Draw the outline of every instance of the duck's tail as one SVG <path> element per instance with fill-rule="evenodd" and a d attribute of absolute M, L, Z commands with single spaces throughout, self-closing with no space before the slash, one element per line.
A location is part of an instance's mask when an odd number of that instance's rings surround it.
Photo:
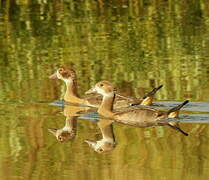
<path fill-rule="evenodd" d="M 141 98 L 132 100 L 129 104 L 133 106 L 136 105 L 151 105 L 152 103 L 154 94 L 161 88 L 164 86 L 162 85 L 158 86 L 158 87 L 153 89 L 153 90 L 149 92 Z"/>
<path fill-rule="evenodd" d="M 143 99 L 147 99 L 146 98 L 154 95 L 157 91 L 163 87 L 163 85 L 162 85 L 158 86 L 158 87 L 153 89 L 153 90 L 149 92 L 145 95 L 141 98 Z"/>
<path fill-rule="evenodd" d="M 189 103 L 189 100 L 184 101 L 182 104 L 181 104 L 167 111 L 168 117 L 170 118 L 174 118 L 178 116 L 179 111 L 182 107 L 188 103 Z M 184 132 L 178 125 L 178 123 L 174 122 L 170 122 L 169 121 L 168 126 L 174 129 L 175 130 L 176 130 L 186 136 L 188 136 L 188 133 Z"/>
<path fill-rule="evenodd" d="M 182 107 L 188 103 L 189 103 L 189 100 L 184 101 L 182 104 L 181 104 L 167 111 L 167 114 L 170 115 L 171 113 L 179 111 Z"/>

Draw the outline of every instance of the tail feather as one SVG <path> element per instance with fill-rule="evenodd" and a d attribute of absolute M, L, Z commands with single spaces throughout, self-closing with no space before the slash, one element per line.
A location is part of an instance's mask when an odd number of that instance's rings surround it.
<path fill-rule="evenodd" d="M 168 114 L 171 114 L 169 113 L 175 112 L 179 110 L 185 105 L 190 102 L 188 101 L 190 100 L 187 100 L 185 101 L 181 104 L 167 111 Z"/>
<path fill-rule="evenodd" d="M 163 87 L 163 85 L 162 85 L 158 86 L 159 87 L 153 89 L 153 90 L 149 92 L 144 96 L 141 98 L 136 98 L 130 101 L 130 105 L 132 106 L 141 104 L 144 105 L 151 105 L 152 103 L 152 97 L 159 89 Z M 147 102 L 146 100 L 147 98 Z"/>
<path fill-rule="evenodd" d="M 159 89 L 163 87 L 163 85 L 158 86 L 160 87 L 155 88 L 151 91 L 146 94 L 146 95 L 141 98 L 144 99 L 148 97 L 153 96 Z"/>

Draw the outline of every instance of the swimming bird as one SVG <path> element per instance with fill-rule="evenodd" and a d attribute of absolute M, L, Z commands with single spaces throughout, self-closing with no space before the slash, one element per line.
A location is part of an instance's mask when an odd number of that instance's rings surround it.
<path fill-rule="evenodd" d="M 169 118 L 169 114 L 178 111 L 185 105 L 190 101 L 186 100 L 181 104 L 167 111 L 162 111 L 151 108 L 125 108 L 124 110 L 120 111 L 113 111 L 113 106 L 115 98 L 115 93 L 113 84 L 108 81 L 100 81 L 94 86 L 89 90 L 85 94 L 95 93 L 95 92 L 102 95 L 103 97 L 101 105 L 99 107 L 97 112 L 104 117 L 111 119 L 114 119 L 114 121 L 124 124 L 137 127 L 147 127 L 161 125 L 167 125 L 182 133 L 187 136 L 188 134 L 186 133 L 182 130 L 173 122 L 167 122 L 165 121 Z"/>
<path fill-rule="evenodd" d="M 96 96 L 86 98 L 82 98 L 78 95 L 77 88 L 77 81 L 76 72 L 70 67 L 64 66 L 60 66 L 55 73 L 50 76 L 50 79 L 59 79 L 64 81 L 66 85 L 67 88 L 64 96 L 64 100 L 71 103 L 74 103 L 86 105 L 94 107 L 99 107 L 100 103 L 101 105 L 102 97 L 100 96 Z M 151 105 L 152 103 L 154 94 L 161 88 L 162 88 L 163 85 L 158 86 L 160 87 L 155 88 L 150 92 L 145 95 L 144 97 L 140 98 L 133 98 L 127 97 L 117 94 L 116 95 L 115 104 L 114 102 L 114 107 L 118 108 L 121 107 L 125 107 L 131 105 Z"/>

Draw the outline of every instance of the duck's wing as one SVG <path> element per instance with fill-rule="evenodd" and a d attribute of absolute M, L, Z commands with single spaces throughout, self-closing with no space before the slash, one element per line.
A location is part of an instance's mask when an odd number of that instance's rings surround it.
<path fill-rule="evenodd" d="M 116 94 L 114 104 L 114 108 L 121 108 L 130 106 L 130 104 L 133 100 L 134 101 L 135 98 L 131 97 L 128 97 L 120 94 Z"/>
<path fill-rule="evenodd" d="M 128 107 L 131 101 L 132 103 L 133 99 L 134 98 L 124 96 L 119 94 L 116 94 L 114 102 L 114 108 L 117 108 Z M 100 107 L 99 106 L 102 102 L 102 96 L 100 95 L 96 95 L 98 96 L 93 96 L 85 98 L 90 106 L 96 107 Z"/>
<path fill-rule="evenodd" d="M 142 97 L 143 98 L 136 98 L 131 101 L 130 102 L 129 104 L 133 106 L 134 105 L 151 105 L 153 100 L 153 97 L 157 91 L 163 87 L 163 85 L 161 85 L 153 89 Z"/>
<path fill-rule="evenodd" d="M 115 121 L 128 125 L 139 127 L 147 127 L 157 125 L 158 123 L 157 121 L 159 118 L 160 117 L 166 113 L 164 111 L 160 111 L 150 108 L 128 108 L 124 111 L 118 111 L 114 113 L 114 117 Z"/>

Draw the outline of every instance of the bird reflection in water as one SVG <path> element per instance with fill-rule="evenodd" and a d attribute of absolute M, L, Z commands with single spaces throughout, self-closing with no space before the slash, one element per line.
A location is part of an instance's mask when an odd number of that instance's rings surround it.
<path fill-rule="evenodd" d="M 97 124 L 102 134 L 102 139 L 97 141 L 87 140 L 84 141 L 91 147 L 92 149 L 98 153 L 104 153 L 112 151 L 115 147 L 116 145 L 115 141 L 115 137 L 113 129 L 113 124 L 111 124 L 115 121 L 105 119 L 101 119 Z"/>
<path fill-rule="evenodd" d="M 81 114 L 88 113 L 94 111 L 95 111 L 94 108 L 89 107 L 85 106 L 72 105 L 69 103 L 68 103 L 64 105 L 64 109 L 63 113 L 66 118 L 65 120 L 65 124 L 63 128 L 57 129 L 52 128 L 48 129 L 56 138 L 59 142 L 67 142 L 72 140 L 75 138 L 77 130 L 77 119 Z"/>
<path fill-rule="evenodd" d="M 59 142 L 67 142 L 71 140 L 73 140 L 76 135 L 77 125 L 77 117 L 73 117 L 69 116 L 70 117 L 66 117 L 65 124 L 63 128 L 59 129 L 48 129 L 50 133 L 51 132 L 54 135 Z"/>
<path fill-rule="evenodd" d="M 128 126 L 130 126 L 131 125 L 127 122 L 129 121 L 122 121 L 118 122 L 114 120 L 102 119 L 97 123 L 97 124 L 100 130 L 103 138 L 97 141 L 89 140 L 85 140 L 86 143 L 96 152 L 101 154 L 111 152 L 116 146 L 116 141 L 114 132 L 113 128 L 113 124 L 114 122 Z M 173 122 L 173 125 L 167 122 L 161 122 L 157 124 L 153 122 L 153 124 L 150 124 L 150 122 L 146 122 L 148 123 L 143 123 L 143 128 L 152 127 L 162 126 L 166 126 L 170 127 L 178 132 L 182 133 L 183 135 L 188 136 L 188 134 L 182 130 L 176 122 Z M 136 125 L 132 127 L 140 128 L 141 127 L 140 125 L 138 126 Z"/>

